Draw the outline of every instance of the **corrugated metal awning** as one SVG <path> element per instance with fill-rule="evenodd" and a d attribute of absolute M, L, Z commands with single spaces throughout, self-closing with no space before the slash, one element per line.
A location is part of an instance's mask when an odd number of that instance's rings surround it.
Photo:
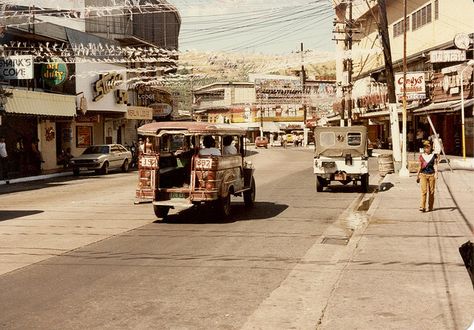
<path fill-rule="evenodd" d="M 62 95 L 40 92 L 36 92 L 14 89 L 9 89 L 8 92 L 13 94 L 6 100 L 5 109 L 7 113 L 23 114 L 27 115 L 50 116 L 73 117 L 76 115 L 76 96 Z"/>
<path fill-rule="evenodd" d="M 460 110 L 462 105 L 461 104 L 461 100 L 453 100 L 451 101 L 442 102 L 436 103 L 432 103 L 424 107 L 415 110 L 414 113 L 419 115 L 423 114 L 444 113 L 455 112 Z M 474 99 L 468 99 L 464 101 L 464 108 L 468 107 L 474 104 Z"/>

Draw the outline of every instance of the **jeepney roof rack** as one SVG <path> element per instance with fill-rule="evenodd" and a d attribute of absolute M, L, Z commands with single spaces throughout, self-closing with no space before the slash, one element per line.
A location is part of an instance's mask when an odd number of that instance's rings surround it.
<path fill-rule="evenodd" d="M 162 130 L 171 131 L 186 131 L 192 134 L 217 134 L 240 135 L 245 135 L 247 131 L 247 128 L 241 127 L 236 125 L 228 124 L 219 124 L 203 122 L 156 122 L 152 123 L 146 124 L 137 129 L 139 135 L 157 136 Z"/>

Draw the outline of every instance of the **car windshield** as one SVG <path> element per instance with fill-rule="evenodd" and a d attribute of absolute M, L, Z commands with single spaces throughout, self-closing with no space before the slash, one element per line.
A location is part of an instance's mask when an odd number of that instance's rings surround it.
<path fill-rule="evenodd" d="M 107 146 L 90 146 L 82 153 L 85 154 L 108 154 L 109 152 L 109 147 Z"/>

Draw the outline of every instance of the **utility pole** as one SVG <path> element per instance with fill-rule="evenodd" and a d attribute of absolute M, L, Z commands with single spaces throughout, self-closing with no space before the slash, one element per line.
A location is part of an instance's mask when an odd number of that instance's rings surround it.
<path fill-rule="evenodd" d="M 307 145 L 307 141 L 308 133 L 306 126 L 307 116 L 306 94 L 306 77 L 304 65 L 304 45 L 302 41 L 300 45 L 301 59 L 301 84 L 302 94 L 303 118 L 303 131 L 304 139 L 303 143 L 305 147 Z"/>
<path fill-rule="evenodd" d="M 387 84 L 389 103 L 389 107 L 391 130 L 392 143 L 393 157 L 396 162 L 400 162 L 401 158 L 400 149 L 400 133 L 398 119 L 397 98 L 396 100 L 395 89 L 394 74 L 392 62 L 390 40 L 389 38 L 386 5 L 386 0 L 378 0 L 379 14 L 380 18 L 379 29 L 382 44 L 385 63 L 385 73 Z"/>
<path fill-rule="evenodd" d="M 407 21 L 407 4 L 406 0 L 403 1 L 404 13 L 404 24 L 403 47 L 403 99 L 402 122 L 402 159 L 401 168 L 398 175 L 405 177 L 409 177 L 409 172 L 407 166 L 407 143 L 406 139 L 407 135 L 407 113 L 406 100 L 407 96 L 406 91 L 406 85 L 407 63 L 407 30 L 408 26 Z"/>
<path fill-rule="evenodd" d="M 348 21 L 346 25 L 346 33 L 345 37 L 346 41 L 345 40 L 347 50 L 349 50 L 349 58 L 345 59 L 346 66 L 345 64 L 347 75 L 347 84 L 345 92 L 345 109 L 347 109 L 347 126 L 351 126 L 352 116 L 352 54 L 351 49 L 352 51 L 353 37 L 353 17 L 352 19 L 353 0 L 349 0 L 349 16 Z"/>
<path fill-rule="evenodd" d="M 379 28 L 379 31 L 382 42 L 383 51 L 385 63 L 385 74 L 387 82 L 388 95 L 389 103 L 394 104 L 397 102 L 395 92 L 394 74 L 391 53 L 391 48 L 388 30 L 388 25 L 386 8 L 386 4 L 385 0 L 378 0 L 380 23 L 378 24 Z"/>
<path fill-rule="evenodd" d="M 194 121 L 194 68 L 191 68 L 191 102 L 191 106 L 190 113 L 191 121 Z"/>

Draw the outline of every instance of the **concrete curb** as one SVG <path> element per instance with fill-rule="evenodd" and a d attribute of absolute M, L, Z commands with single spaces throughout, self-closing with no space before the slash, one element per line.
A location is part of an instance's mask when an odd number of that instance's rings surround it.
<path fill-rule="evenodd" d="M 34 181 L 45 180 L 58 177 L 62 177 L 71 176 L 72 172 L 67 171 L 69 172 L 65 172 L 48 174 L 18 178 L 8 180 L 4 180 L 0 181 L 0 185 L 11 184 L 27 182 Z"/>

